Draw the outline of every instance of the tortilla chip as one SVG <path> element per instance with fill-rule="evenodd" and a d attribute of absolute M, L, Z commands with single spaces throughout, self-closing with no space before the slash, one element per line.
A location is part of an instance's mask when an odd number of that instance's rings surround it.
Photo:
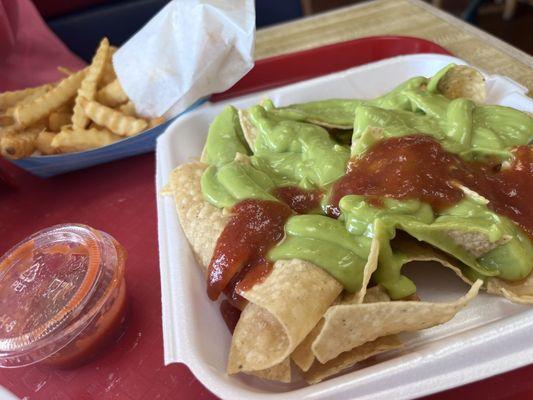
<path fill-rule="evenodd" d="M 207 168 L 206 164 L 196 162 L 183 165 L 175 169 L 172 173 L 170 180 L 171 189 L 173 193 L 177 211 L 182 228 L 192 248 L 194 255 L 206 273 L 218 238 L 222 232 L 228 220 L 228 216 L 222 210 L 215 207 L 204 200 L 201 190 L 200 182 L 203 171 Z"/>
<path fill-rule="evenodd" d="M 171 196 L 174 194 L 171 186 L 170 182 L 168 182 L 162 187 L 159 193 L 162 196 Z"/>
<path fill-rule="evenodd" d="M 292 359 L 301 371 L 308 371 L 312 366 L 315 360 L 315 356 L 311 348 L 312 345 L 320 333 L 324 325 L 324 320 L 322 317 L 317 324 L 312 330 L 305 338 L 296 348 L 291 355 Z"/>
<path fill-rule="evenodd" d="M 487 291 L 488 293 L 500 295 L 515 303 L 526 304 L 533 304 L 533 275 L 531 272 L 528 277 L 523 280 L 515 282 L 511 282 L 496 278 L 489 278 L 487 282 Z"/>
<path fill-rule="evenodd" d="M 310 118 L 305 121 L 322 127 L 327 129 L 331 129 L 348 130 L 353 129 L 353 126 L 349 125 L 346 125 L 334 124 L 319 120 L 315 120 L 315 119 Z"/>
<path fill-rule="evenodd" d="M 303 374 L 306 381 L 310 384 L 314 384 L 345 370 L 353 366 L 357 363 L 378 354 L 401 347 L 403 343 L 394 335 L 379 338 L 371 342 L 368 342 L 349 351 L 343 353 L 334 359 L 324 364 L 319 363 L 315 363 L 308 371 Z"/>
<path fill-rule="evenodd" d="M 354 121 L 355 109 L 362 104 L 362 100 L 346 99 L 331 99 L 327 100 L 322 100 L 290 105 L 286 107 L 275 108 L 270 111 L 281 117 L 303 121 L 317 125 L 327 129 L 331 129 L 352 130 Z"/>
<path fill-rule="evenodd" d="M 379 252 L 379 241 L 373 240 L 371 244 L 370 252 L 364 269 L 361 289 L 355 293 L 345 293 L 343 296 L 339 296 L 334 304 L 358 304 L 363 302 L 369 302 L 366 298 L 375 298 L 374 292 L 377 290 L 385 291 L 379 287 L 367 289 L 368 284 L 373 273 L 376 270 Z M 315 356 L 311 347 L 316 338 L 320 333 L 323 327 L 324 319 L 322 318 L 313 329 L 297 347 L 291 355 L 291 357 L 297 366 L 303 371 L 309 370 L 314 362 Z M 386 301 L 390 300 L 389 295 L 384 294 Z M 383 299 L 383 294 L 378 298 Z"/>
<path fill-rule="evenodd" d="M 467 284 L 471 285 L 474 283 L 466 277 L 460 267 L 462 264 L 460 261 L 424 242 L 420 242 L 413 238 L 407 238 L 403 235 L 399 235 L 390 243 L 395 251 L 399 251 L 405 255 L 408 261 L 435 261 L 450 269 Z"/>
<path fill-rule="evenodd" d="M 477 103 L 484 103 L 486 96 L 486 91 L 485 80 L 482 74 L 477 70 L 471 67 L 463 65 L 456 65 L 448 70 L 444 76 L 438 81 L 438 89 L 445 97 L 451 100 L 458 98 L 467 98 L 476 102 Z"/>
<path fill-rule="evenodd" d="M 477 258 L 481 257 L 484 254 L 506 243 L 512 239 L 512 236 L 508 235 L 503 235 L 500 239 L 495 242 L 491 242 L 487 236 L 481 232 L 471 231 L 471 232 L 459 230 L 448 230 L 447 235 L 451 237 L 454 242 L 462 247 Z"/>
<path fill-rule="evenodd" d="M 435 261 L 452 270 L 465 282 L 471 285 L 472 281 L 465 276 L 460 268 L 461 262 L 445 253 L 425 243 L 414 240 L 394 240 L 392 243 L 395 250 L 399 250 L 406 255 L 410 261 Z M 533 304 L 533 273 L 526 278 L 519 281 L 512 282 L 493 277 L 487 278 L 486 291 L 491 294 L 502 296 L 515 303 L 526 304 Z M 506 237 L 504 236 L 499 240 L 505 243 Z"/>
<path fill-rule="evenodd" d="M 312 344 L 320 333 L 324 325 L 324 321 L 323 317 L 299 346 L 294 351 L 291 356 L 292 359 L 299 368 L 304 372 L 309 370 L 312 366 L 315 360 L 315 356 L 312 350 Z M 366 292 L 363 302 L 365 303 L 382 302 L 391 301 L 385 289 L 378 285 L 368 289 Z M 355 298 L 352 294 L 346 295 L 340 296 L 333 305 L 340 304 L 355 304 L 350 302 Z M 360 356 L 358 352 L 353 352 L 349 356 L 347 352 L 341 354 L 338 358 L 342 356 L 345 364 L 352 357 L 358 361 Z M 333 363 L 336 359 L 329 361 Z"/>
<path fill-rule="evenodd" d="M 312 350 L 319 361 L 325 363 L 333 359 L 343 352 L 348 351 L 367 342 L 372 341 L 379 337 L 404 332 L 421 330 L 447 322 L 472 299 L 476 296 L 483 281 L 477 280 L 465 296 L 452 303 L 437 303 L 406 301 L 399 301 L 349 305 L 337 305 L 329 308 L 324 316 L 325 320 L 324 327 L 312 346 Z"/>
<path fill-rule="evenodd" d="M 367 262 L 364 268 L 363 274 L 362 285 L 361 289 L 357 292 L 353 294 L 348 294 L 342 299 L 342 304 L 358 304 L 363 303 L 366 293 L 368 284 L 369 284 L 372 274 L 376 271 L 378 263 L 379 249 L 379 241 L 375 238 L 371 241 L 370 251 L 368 257 Z"/>
<path fill-rule="evenodd" d="M 256 139 L 259 134 L 258 129 L 250 122 L 248 112 L 244 110 L 238 110 L 239 119 L 244 136 L 247 143 L 250 149 L 255 152 L 254 144 Z"/>
<path fill-rule="evenodd" d="M 322 269 L 309 262 L 294 259 L 276 261 L 272 271 L 265 280 L 240 294 L 250 302 L 245 309 L 234 331 L 228 364 L 228 373 L 263 370 L 278 364 L 288 357 L 296 347 L 314 327 L 330 305 L 342 290 L 342 285 Z"/>
<path fill-rule="evenodd" d="M 272 361 L 271 353 L 277 356 L 282 353 L 289 345 L 289 338 L 284 334 L 282 325 L 273 315 L 263 308 L 252 303 L 248 303 L 244 309 L 235 328 L 232 339 L 227 369 L 228 374 L 234 374 L 240 372 L 246 372 L 263 370 L 275 365 L 284 360 L 285 357 L 276 357 L 276 361 Z M 263 351 L 264 348 L 268 348 L 270 352 Z M 264 365 L 269 365 L 269 367 L 263 368 Z"/>
<path fill-rule="evenodd" d="M 291 359 L 287 358 L 279 364 L 270 368 L 264 370 L 249 372 L 246 374 L 255 376 L 264 379 L 273 381 L 277 381 L 285 383 L 291 383 L 291 369 L 290 360 Z"/>
<path fill-rule="evenodd" d="M 387 292 L 382 286 L 378 285 L 368 289 L 364 298 L 363 303 L 370 303 L 383 302 L 392 301 L 387 293 Z M 343 304 L 351 304 L 344 300 L 343 300 Z"/>

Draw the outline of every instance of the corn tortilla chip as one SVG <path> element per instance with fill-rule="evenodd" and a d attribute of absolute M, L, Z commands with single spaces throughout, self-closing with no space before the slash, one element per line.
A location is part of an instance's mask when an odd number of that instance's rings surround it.
<path fill-rule="evenodd" d="M 349 305 L 337 305 L 329 308 L 324 316 L 325 320 L 324 327 L 312 346 L 313 351 L 320 362 L 325 363 L 333 359 L 343 352 L 348 351 L 367 342 L 374 340 L 379 337 L 403 332 L 416 331 L 441 324 L 449 320 L 472 299 L 476 296 L 482 284 L 482 280 L 477 280 L 465 296 L 452 303 L 438 303 L 403 301 L 399 301 Z"/>
<path fill-rule="evenodd" d="M 426 243 L 418 241 L 413 238 L 408 238 L 402 235 L 399 235 L 390 243 L 395 251 L 399 251 L 405 255 L 408 261 L 435 261 L 450 269 L 467 284 L 471 285 L 474 283 L 465 276 L 461 268 L 462 263 L 458 260 Z"/>
<path fill-rule="evenodd" d="M 168 182 L 162 187 L 159 193 L 162 196 L 172 196 L 173 194 L 172 188 L 170 182 Z"/>
<path fill-rule="evenodd" d="M 386 302 L 391 300 L 385 289 L 382 286 L 378 285 L 367 289 L 363 302 L 365 303 Z M 343 304 L 351 304 L 344 299 L 343 299 Z"/>
<path fill-rule="evenodd" d="M 262 370 L 273 366 L 286 359 L 318 322 L 326 310 L 342 290 L 342 286 L 326 272 L 309 262 L 295 259 L 291 260 L 280 260 L 274 263 L 272 271 L 264 281 L 255 285 L 251 289 L 240 294 L 250 302 L 241 316 L 234 332 L 228 363 L 228 373 Z"/>
<path fill-rule="evenodd" d="M 500 239 L 495 242 L 490 242 L 488 236 L 480 232 L 472 231 L 471 232 L 460 230 L 448 230 L 447 235 L 451 237 L 454 242 L 462 247 L 475 257 L 478 258 L 484 254 L 506 243 L 512 239 L 512 236 L 508 235 L 503 235 Z"/>
<path fill-rule="evenodd" d="M 452 270 L 465 282 L 471 285 L 472 283 L 463 273 L 460 267 L 463 264 L 458 260 L 443 252 L 427 244 L 414 240 L 406 240 L 403 238 L 400 240 L 395 239 L 392 243 L 395 250 L 399 250 L 407 256 L 410 261 L 435 261 Z M 493 277 L 487 279 L 486 289 L 488 293 L 503 296 L 513 302 L 523 304 L 533 304 L 533 274 L 530 274 L 528 277 L 520 281 L 512 282 Z"/>
<path fill-rule="evenodd" d="M 358 362 L 380 353 L 400 347 L 401 343 L 395 335 L 386 336 L 364 344 L 346 352 L 342 353 L 334 359 L 324 364 L 318 362 L 314 362 L 315 357 L 311 347 L 313 342 L 320 332 L 323 326 L 324 318 L 321 321 L 306 338 L 303 343 L 307 345 L 306 352 L 301 357 L 306 356 L 302 360 L 308 363 L 305 369 L 298 365 L 303 371 L 310 371 L 304 374 L 304 378 L 310 383 L 316 383 L 340 372 L 345 369 L 350 368 Z M 367 289 L 363 301 L 365 303 L 384 302 L 391 301 L 385 289 L 378 285 Z M 357 296 L 349 295 L 346 294 L 339 299 L 340 304 L 354 304 L 353 301 L 358 300 Z"/>
<path fill-rule="evenodd" d="M 343 353 L 334 359 L 324 364 L 319 363 L 315 363 L 308 371 L 303 374 L 306 381 L 310 384 L 314 384 L 339 373 L 361 361 L 365 360 L 375 355 L 391 350 L 396 349 L 402 346 L 401 341 L 394 335 L 377 338 L 375 341 L 368 342 L 349 351 Z"/>
<path fill-rule="evenodd" d="M 238 114 L 240 123 L 242 128 L 244 137 L 249 147 L 253 151 L 255 151 L 254 143 L 259 134 L 257 128 L 250 122 L 248 112 L 244 110 L 238 110 Z"/>
<path fill-rule="evenodd" d="M 316 338 L 320 333 L 323 327 L 324 323 L 324 319 L 322 317 L 317 324 L 305 338 L 296 348 L 291 355 L 291 358 L 301 371 L 308 371 L 311 367 L 315 360 L 315 356 L 312 351 L 311 347 Z"/>
<path fill-rule="evenodd" d="M 475 257 L 478 258 L 497 247 L 506 243 L 513 238 L 509 235 L 503 235 L 500 239 L 495 242 L 491 242 L 488 237 L 488 236 L 481 232 L 458 230 L 448 230 L 447 235 L 451 237 L 454 242 L 469 252 Z M 488 204 L 490 201 L 478 193 L 463 185 L 458 182 L 451 183 L 456 187 L 462 190 L 466 197 L 470 198 L 476 202 L 482 204 Z"/>
<path fill-rule="evenodd" d="M 273 381 L 277 381 L 285 383 L 291 383 L 291 369 L 290 360 L 291 359 L 287 358 L 279 364 L 270 368 L 264 370 L 249 372 L 246 374 L 255 376 L 264 379 Z"/>
<path fill-rule="evenodd" d="M 217 208 L 204 200 L 201 190 L 200 182 L 203 171 L 207 168 L 206 164 L 196 162 L 183 165 L 175 169 L 172 173 L 170 180 L 171 189 L 173 193 L 178 216 L 183 230 L 196 258 L 206 273 L 218 238 L 222 232 L 228 220 L 228 216 L 224 214 L 223 210 Z"/>
<path fill-rule="evenodd" d="M 376 271 L 378 263 L 379 249 L 379 242 L 375 237 L 371 243 L 369 255 L 363 271 L 362 287 L 359 291 L 353 294 L 349 294 L 345 295 L 342 301 L 343 304 L 351 303 L 352 304 L 358 304 L 362 303 L 365 297 L 368 285 L 370 281 L 372 274 Z"/>
<path fill-rule="evenodd" d="M 353 125 L 347 125 L 335 124 L 324 121 L 311 118 L 309 118 L 305 121 L 319 126 L 328 129 L 353 130 Z"/>
<path fill-rule="evenodd" d="M 376 240 L 372 240 L 371 247 L 368 259 L 364 269 L 361 289 L 357 292 L 353 294 L 349 293 L 345 293 L 343 296 L 339 296 L 334 304 L 342 303 L 345 304 L 358 304 L 363 302 L 363 299 L 367 299 L 367 286 L 374 271 L 376 271 L 379 252 L 379 242 Z M 311 348 L 312 344 L 322 329 L 324 321 L 322 317 L 321 319 L 317 324 L 305 338 L 296 348 L 291 355 L 291 357 L 297 366 L 303 371 L 307 371 L 314 362 L 315 356 Z"/>
<path fill-rule="evenodd" d="M 485 80 L 482 74 L 477 70 L 471 67 L 463 65 L 456 65 L 448 70 L 444 76 L 438 81 L 438 89 L 447 99 L 467 98 L 478 103 L 484 103 L 486 96 L 486 91 Z"/>
<path fill-rule="evenodd" d="M 533 274 L 531 274 L 523 280 L 516 282 L 510 282 L 497 278 L 489 278 L 487 282 L 487 292 L 493 294 L 501 295 L 513 302 L 523 304 L 533 304 Z"/>
<path fill-rule="evenodd" d="M 317 336 L 320 334 L 324 324 L 324 319 L 322 318 L 300 345 L 295 350 L 291 356 L 292 359 L 299 368 L 304 372 L 309 370 L 313 364 L 315 359 L 315 356 L 312 350 L 312 345 Z M 382 302 L 391 301 L 385 289 L 378 285 L 367 289 L 363 302 L 365 303 Z M 341 295 L 333 305 L 340 304 L 353 304 L 354 296 L 350 294 L 347 297 L 346 292 L 343 296 Z M 351 356 L 344 356 L 344 361 L 346 364 Z M 352 357 L 359 358 L 359 353 L 354 352 Z M 337 357 L 341 357 L 344 353 Z"/>
<path fill-rule="evenodd" d="M 278 355 L 285 353 L 285 349 L 290 345 L 288 337 L 284 334 L 282 325 L 273 315 L 263 308 L 252 303 L 248 303 L 244 309 L 235 328 L 232 339 L 227 369 L 228 374 L 234 374 L 240 372 L 247 372 L 263 370 L 275 365 L 286 358 Z M 269 348 L 269 352 L 261 351 L 265 348 Z M 275 360 L 272 362 L 273 354 L 275 354 Z M 266 368 L 262 368 L 269 364 Z"/>

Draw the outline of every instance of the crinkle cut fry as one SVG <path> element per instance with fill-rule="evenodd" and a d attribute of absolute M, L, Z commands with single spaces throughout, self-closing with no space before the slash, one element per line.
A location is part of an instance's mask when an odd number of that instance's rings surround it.
<path fill-rule="evenodd" d="M 15 119 L 21 126 L 26 127 L 33 125 L 51 112 L 59 108 L 73 98 L 77 91 L 87 71 L 84 69 L 73 74 L 63 80 L 56 86 L 41 96 L 29 102 L 21 104 L 15 107 L 14 112 Z"/>
<path fill-rule="evenodd" d="M 97 124 L 104 127 L 117 134 L 123 136 L 132 136 L 144 130 L 148 127 L 148 122 L 145 120 L 129 116 L 127 116 L 120 112 L 94 101 L 90 101 L 84 98 L 80 98 L 80 104 L 88 118 Z"/>
<path fill-rule="evenodd" d="M 75 129 L 84 129 L 89 124 L 89 120 L 85 114 L 80 102 L 82 98 L 93 100 L 96 96 L 98 82 L 101 78 L 103 71 L 109 48 L 109 42 L 107 38 L 104 38 L 100 43 L 91 64 L 88 68 L 78 90 L 74 106 L 72 118 L 72 124 Z"/>

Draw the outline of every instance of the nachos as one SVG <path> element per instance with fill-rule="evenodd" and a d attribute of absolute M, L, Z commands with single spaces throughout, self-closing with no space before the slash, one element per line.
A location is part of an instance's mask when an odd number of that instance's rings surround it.
<path fill-rule="evenodd" d="M 285 382 L 291 381 L 291 363 L 295 363 L 308 383 L 316 383 L 374 355 L 402 346 L 397 333 L 417 331 L 447 322 L 482 290 L 522 303 L 533 303 L 533 245 L 533 209 L 529 201 L 533 184 L 533 117 L 512 108 L 484 104 L 485 86 L 483 75 L 471 67 L 449 65 L 431 78 L 414 77 L 392 91 L 374 100 L 329 99 L 277 108 L 270 99 L 243 111 L 228 105 L 212 123 L 200 161 L 182 165 L 173 171 L 170 184 L 181 226 L 206 277 L 206 294 L 213 301 L 223 298 L 221 309 L 233 334 L 227 369 L 228 374 L 243 373 Z M 403 265 L 414 260 L 435 260 L 453 271 L 471 287 L 461 298 L 449 303 L 431 303 L 418 298 L 416 284 L 401 272 Z"/>

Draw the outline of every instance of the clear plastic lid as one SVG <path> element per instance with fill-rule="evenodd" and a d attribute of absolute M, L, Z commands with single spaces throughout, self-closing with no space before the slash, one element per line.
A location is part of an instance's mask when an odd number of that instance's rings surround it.
<path fill-rule="evenodd" d="M 38 232 L 18 244 L 6 253 L 0 260 L 0 365 L 4 367 L 26 365 L 43 359 L 59 350 L 82 330 L 91 321 L 90 316 L 80 315 L 86 313 L 86 305 L 95 303 L 93 294 L 104 278 L 106 264 L 116 262 L 116 252 L 112 242 L 90 228 L 82 225 L 59 225 Z"/>

